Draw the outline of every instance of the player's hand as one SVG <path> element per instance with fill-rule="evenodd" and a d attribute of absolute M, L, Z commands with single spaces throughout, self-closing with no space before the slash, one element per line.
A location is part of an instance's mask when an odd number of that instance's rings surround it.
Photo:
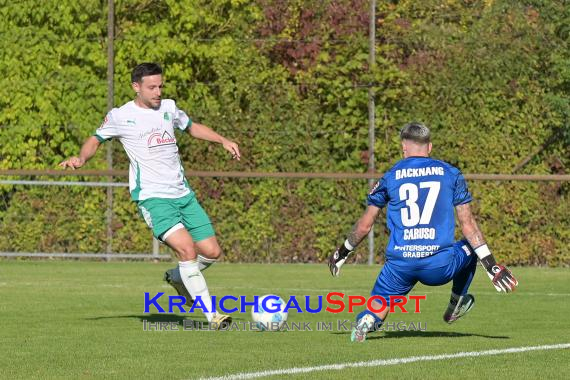
<path fill-rule="evenodd" d="M 343 265 L 348 257 L 348 255 L 353 251 L 349 251 L 343 255 L 341 251 L 346 251 L 346 249 L 343 250 L 344 246 L 342 246 L 329 256 L 328 261 L 328 265 L 332 276 L 337 277 L 340 275 L 340 270 Z"/>
<path fill-rule="evenodd" d="M 240 160 L 241 156 L 239 149 L 238 144 L 230 140 L 226 139 L 224 139 L 222 143 L 224 149 L 225 149 L 231 153 L 233 159 Z"/>
<path fill-rule="evenodd" d="M 501 265 L 498 264 L 493 266 L 491 270 L 494 273 L 487 272 L 488 275 L 497 291 L 506 293 L 513 292 L 518 284 L 518 282 L 509 269 Z"/>
<path fill-rule="evenodd" d="M 72 157 L 67 160 L 60 163 L 59 166 L 65 169 L 69 167 L 73 170 L 74 170 L 81 167 L 85 164 L 85 161 L 79 157 Z"/>

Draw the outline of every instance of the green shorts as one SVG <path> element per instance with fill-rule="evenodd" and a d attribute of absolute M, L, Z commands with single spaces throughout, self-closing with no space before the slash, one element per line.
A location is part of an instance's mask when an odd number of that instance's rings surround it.
<path fill-rule="evenodd" d="M 137 202 L 137 206 L 141 215 L 147 224 L 152 230 L 154 236 L 158 239 L 162 241 L 162 235 L 176 225 L 180 223 L 187 229 L 195 242 L 200 241 L 215 235 L 212 224 L 207 214 L 201 206 L 193 193 L 183 197 L 171 199 L 165 198 L 151 198 Z"/>

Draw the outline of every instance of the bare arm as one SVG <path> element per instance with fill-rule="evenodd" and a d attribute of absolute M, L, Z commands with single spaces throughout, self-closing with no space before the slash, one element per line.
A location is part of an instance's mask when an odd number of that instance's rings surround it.
<path fill-rule="evenodd" d="M 497 291 L 509 292 L 514 291 L 519 282 L 516 279 L 512 274 L 508 268 L 497 264 L 495 259 L 488 247 L 473 215 L 469 204 L 464 204 L 456 207 L 457 214 L 463 234 L 475 252 L 481 263 L 486 270 L 488 275 Z"/>
<path fill-rule="evenodd" d="M 354 226 L 344 243 L 333 253 L 329 256 L 328 261 L 329 270 L 334 277 L 339 276 L 341 267 L 345 262 L 348 257 L 369 232 L 373 226 L 376 219 L 379 213 L 380 209 L 377 207 L 369 205 L 364 213 Z"/>
<path fill-rule="evenodd" d="M 377 207 L 369 205 L 365 212 L 353 227 L 352 231 L 348 234 L 347 240 L 351 246 L 355 248 L 368 234 L 372 228 L 379 213 L 380 209 Z"/>
<path fill-rule="evenodd" d="M 456 207 L 457 216 L 460 223 L 461 228 L 463 234 L 470 244 L 474 249 L 484 245 L 486 243 L 473 214 L 472 213 L 469 202 L 468 204 L 463 204 Z"/>
<path fill-rule="evenodd" d="M 100 144 L 96 137 L 90 136 L 84 143 L 81 149 L 78 158 L 77 156 L 71 157 L 58 165 L 65 169 L 68 167 L 74 170 L 74 169 L 82 167 L 88 160 L 94 156 Z"/>
<path fill-rule="evenodd" d="M 234 142 L 222 136 L 203 124 L 196 123 L 192 123 L 189 131 L 190 135 L 196 138 L 208 141 L 222 144 L 223 148 L 230 152 L 232 154 L 232 158 L 239 160 L 241 156 L 238 145 Z"/>

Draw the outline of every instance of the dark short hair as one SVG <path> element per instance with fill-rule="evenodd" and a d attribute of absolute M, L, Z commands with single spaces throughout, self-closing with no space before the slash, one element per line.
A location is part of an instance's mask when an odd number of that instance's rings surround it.
<path fill-rule="evenodd" d="M 426 144 L 430 143 L 430 131 L 428 127 L 421 123 L 417 122 L 412 122 L 405 125 L 400 132 L 400 136 L 401 140 L 409 140 L 419 144 Z"/>
<path fill-rule="evenodd" d="M 159 64 L 155 63 L 141 63 L 134 68 L 131 74 L 131 82 L 134 83 L 134 82 L 141 83 L 143 78 L 144 77 L 153 75 L 162 74 L 162 69 Z"/>

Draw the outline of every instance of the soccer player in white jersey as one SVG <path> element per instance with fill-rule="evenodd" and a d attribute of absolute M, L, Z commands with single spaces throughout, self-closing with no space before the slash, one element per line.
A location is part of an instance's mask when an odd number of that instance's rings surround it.
<path fill-rule="evenodd" d="M 132 87 L 136 94 L 135 99 L 118 108 L 111 110 L 93 136 L 89 137 L 82 146 L 79 156 L 63 161 L 61 167 L 74 169 L 82 167 L 95 153 L 102 143 L 114 138 L 121 142 L 130 161 L 129 174 L 129 188 L 132 199 L 136 202 L 140 212 L 156 238 L 170 246 L 178 254 L 179 266 L 166 272 L 164 277 L 180 294 L 186 296 L 189 306 L 198 295 L 204 304 L 206 319 L 220 327 L 231 322 L 231 318 L 227 315 L 212 312 L 212 304 L 207 285 L 201 271 L 207 268 L 221 256 L 221 250 L 209 218 L 197 200 L 185 177 L 178 150 L 174 129 L 185 131 L 196 138 L 221 144 L 236 160 L 240 160 L 240 151 L 236 143 L 220 135 L 204 125 L 194 122 L 170 99 L 162 99 L 162 69 L 157 63 L 141 63 L 132 72 Z"/>

